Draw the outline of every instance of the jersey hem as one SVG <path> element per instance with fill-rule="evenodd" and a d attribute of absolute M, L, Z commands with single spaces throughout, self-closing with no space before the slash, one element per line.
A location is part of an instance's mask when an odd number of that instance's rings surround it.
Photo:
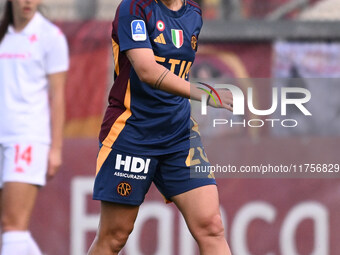
<path fill-rule="evenodd" d="M 205 178 L 203 179 L 208 179 L 203 181 L 200 179 L 201 181 L 194 184 L 195 185 L 191 184 L 191 186 L 185 187 L 181 190 L 178 190 L 175 192 L 167 194 L 164 194 L 161 192 L 167 200 L 172 202 L 171 197 L 173 197 L 184 193 L 198 188 L 206 186 L 213 185 L 217 186 L 216 181 L 215 179 Z"/>
<path fill-rule="evenodd" d="M 20 179 L 22 178 L 9 177 L 11 178 L 4 178 L 1 183 L 0 186 L 1 187 L 2 187 L 4 183 L 15 182 L 30 184 L 35 185 L 41 187 L 47 186 L 46 185 L 46 179 L 37 181 L 36 179 L 32 178 L 27 178 L 27 177 Z M 47 173 L 47 170 L 46 171 Z"/>
<path fill-rule="evenodd" d="M 138 206 L 142 204 L 145 201 L 143 200 L 144 201 L 140 201 L 134 200 L 124 201 L 117 199 L 108 198 L 97 196 L 93 196 L 93 200 L 96 200 L 108 202 L 121 204 L 134 205 Z"/>

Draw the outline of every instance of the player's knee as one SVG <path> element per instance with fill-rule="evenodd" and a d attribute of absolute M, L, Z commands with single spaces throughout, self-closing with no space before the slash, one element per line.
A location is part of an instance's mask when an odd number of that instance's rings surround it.
<path fill-rule="evenodd" d="M 124 231 L 120 231 L 113 236 L 112 237 L 110 241 L 110 248 L 114 253 L 118 253 L 124 246 L 125 245 L 130 233 Z"/>
<path fill-rule="evenodd" d="M 203 217 L 201 218 L 197 228 L 196 229 L 196 233 L 194 233 L 194 235 L 198 241 L 202 241 L 207 240 L 207 237 L 222 238 L 224 238 L 224 229 L 221 217 L 218 213 L 216 215 L 209 217 Z"/>
<path fill-rule="evenodd" d="M 124 246 L 129 236 L 132 231 L 133 227 L 124 226 L 124 227 L 110 231 L 107 232 L 100 235 L 99 239 L 103 239 L 101 241 L 105 242 L 110 249 L 114 254 L 117 254 Z"/>

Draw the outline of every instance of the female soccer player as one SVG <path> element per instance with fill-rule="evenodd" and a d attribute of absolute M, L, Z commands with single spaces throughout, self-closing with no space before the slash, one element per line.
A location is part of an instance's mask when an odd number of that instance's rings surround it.
<path fill-rule="evenodd" d="M 218 194 L 215 180 L 211 178 L 190 178 L 190 166 L 197 164 L 209 165 L 203 149 L 196 124 L 190 117 L 190 104 L 188 98 L 199 100 L 204 92 L 188 82 L 188 74 L 195 57 L 198 36 L 202 25 L 201 11 L 198 5 L 191 0 L 123 0 L 118 8 L 113 24 L 112 41 L 115 60 L 115 82 L 109 96 L 109 103 L 100 132 L 100 149 L 97 161 L 97 174 L 95 182 L 93 198 L 101 201 L 101 215 L 98 233 L 89 251 L 89 255 L 102 255 L 117 254 L 122 248 L 132 230 L 139 208 L 152 181 L 167 200 L 174 202 L 183 215 L 190 230 L 198 244 L 201 255 L 225 255 L 230 253 L 225 237 L 220 215 Z M 231 111 L 232 97 L 228 91 L 221 91 L 223 106 Z"/>
<path fill-rule="evenodd" d="M 68 66 L 68 49 L 66 39 L 59 29 L 43 17 L 37 10 L 40 0 L 7 0 L 0 28 L 0 165 L 1 205 L 2 255 L 38 255 L 42 254 L 30 233 L 28 227 L 39 187 L 45 185 L 45 178 L 50 179 L 55 175 L 61 163 L 62 138 L 64 117 L 64 88 L 66 73 Z"/>

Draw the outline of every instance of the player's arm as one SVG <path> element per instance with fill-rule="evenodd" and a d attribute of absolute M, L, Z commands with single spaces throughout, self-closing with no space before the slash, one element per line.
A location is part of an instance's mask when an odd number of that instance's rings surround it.
<path fill-rule="evenodd" d="M 49 94 L 50 100 L 51 124 L 51 146 L 49 155 L 47 176 L 49 180 L 55 175 L 62 162 L 63 131 L 64 130 L 65 114 L 65 100 L 64 91 L 66 79 L 66 72 L 61 72 L 48 75 L 49 84 L 50 88 Z"/>
<path fill-rule="evenodd" d="M 171 72 L 163 66 L 157 63 L 152 49 L 144 48 L 139 48 L 135 49 L 127 50 L 126 54 L 129 60 L 141 81 L 148 84 L 154 88 L 176 95 L 183 97 L 188 98 L 199 101 L 201 100 L 202 96 L 205 92 L 197 88 L 195 84 L 192 84 L 176 75 Z M 224 107 L 232 111 L 232 96 L 230 92 L 223 92 L 222 98 L 223 106 Z"/>

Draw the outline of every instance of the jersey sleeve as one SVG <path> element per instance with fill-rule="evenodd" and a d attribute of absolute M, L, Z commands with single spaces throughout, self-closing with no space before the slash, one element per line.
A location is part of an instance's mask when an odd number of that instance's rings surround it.
<path fill-rule="evenodd" d="M 50 74 L 67 71 L 69 68 L 69 53 L 67 41 L 63 33 L 59 30 L 58 30 L 48 39 L 49 43 L 49 47 L 47 50 L 45 57 L 45 64 L 46 74 Z"/>
<path fill-rule="evenodd" d="M 150 41 L 148 32 L 147 27 L 147 22 L 143 14 L 139 11 L 133 11 L 134 9 L 133 7 L 127 8 L 121 5 L 118 20 L 118 34 L 120 49 L 121 52 L 131 49 L 138 48 L 152 48 Z M 123 1 L 128 3 L 131 1 Z"/>

